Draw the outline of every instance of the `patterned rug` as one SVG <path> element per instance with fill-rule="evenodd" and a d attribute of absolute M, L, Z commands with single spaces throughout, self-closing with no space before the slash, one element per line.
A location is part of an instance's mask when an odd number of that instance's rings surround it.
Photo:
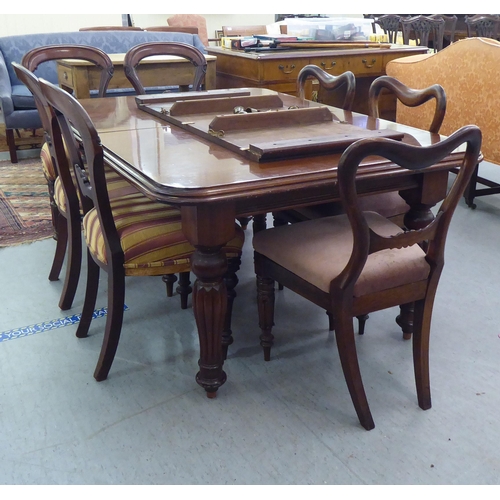
<path fill-rule="evenodd" d="M 3 247 L 36 241 L 52 237 L 53 233 L 47 184 L 42 169 L 41 161 L 37 159 L 25 159 L 13 164 L 8 161 L 0 161 L 0 247 Z"/>

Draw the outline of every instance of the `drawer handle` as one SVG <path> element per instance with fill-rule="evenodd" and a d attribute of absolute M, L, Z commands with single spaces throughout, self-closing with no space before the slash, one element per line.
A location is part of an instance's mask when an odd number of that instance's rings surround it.
<path fill-rule="evenodd" d="M 371 61 L 371 63 L 370 65 L 366 59 L 362 59 L 362 61 L 366 68 L 371 68 L 373 67 L 376 60 L 374 57 Z"/>
<path fill-rule="evenodd" d="M 328 70 L 333 69 L 333 68 L 336 64 L 336 62 L 334 61 L 332 61 L 330 66 L 328 67 L 326 67 L 326 64 L 328 63 L 322 62 L 320 63 L 324 70 Z"/>
<path fill-rule="evenodd" d="M 295 65 L 295 64 L 290 65 L 290 70 L 288 71 L 285 70 L 285 67 L 289 67 L 287 66 L 289 65 L 285 66 L 281 64 L 277 67 L 285 74 L 289 74 L 293 72 L 296 66 Z"/>
<path fill-rule="evenodd" d="M 65 80 L 68 80 L 68 75 L 66 71 L 65 73 L 64 71 L 63 76 Z"/>

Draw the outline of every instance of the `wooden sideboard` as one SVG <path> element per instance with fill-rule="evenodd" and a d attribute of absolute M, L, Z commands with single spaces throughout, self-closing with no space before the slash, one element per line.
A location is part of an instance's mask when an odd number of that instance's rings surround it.
<path fill-rule="evenodd" d="M 227 88 L 250 87 L 267 88 L 292 95 L 296 95 L 296 80 L 301 69 L 308 64 L 316 65 L 333 75 L 338 75 L 346 71 L 351 71 L 355 74 L 357 86 L 353 110 L 364 114 L 368 113 L 367 99 L 369 86 L 375 78 L 385 74 L 386 64 L 393 59 L 416 54 L 427 53 L 427 47 L 393 45 L 389 48 L 331 49 L 307 49 L 260 52 L 248 52 L 217 47 L 207 47 L 208 54 L 217 56 L 216 73 L 216 85 L 218 89 Z M 381 117 L 388 119 L 395 119 L 395 101 L 387 96 L 381 107 Z M 340 107 L 343 97 L 333 98 L 320 90 L 318 100 L 326 104 Z M 313 87 L 309 86 L 309 98 Z"/>
<path fill-rule="evenodd" d="M 180 57 L 171 55 L 145 57 L 138 69 L 139 76 L 145 87 L 158 86 L 181 85 L 185 91 L 193 80 L 194 68 L 189 61 Z M 84 60 L 64 59 L 57 61 L 57 70 L 59 83 L 62 88 L 71 92 L 77 99 L 89 98 L 91 90 L 98 89 L 100 76 L 99 70 L 93 63 Z M 125 75 L 123 65 L 125 54 L 109 54 L 114 66 L 114 74 L 108 87 L 110 89 L 124 89 L 131 88 L 130 82 Z M 216 56 L 206 56 L 207 64 L 207 71 L 204 84 L 204 90 L 215 89 L 215 78 Z"/>

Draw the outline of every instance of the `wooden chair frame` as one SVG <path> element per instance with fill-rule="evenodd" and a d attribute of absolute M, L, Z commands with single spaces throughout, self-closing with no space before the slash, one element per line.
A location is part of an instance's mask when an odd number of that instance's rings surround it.
<path fill-rule="evenodd" d="M 447 232 L 455 209 L 471 177 L 480 154 L 481 132 L 477 126 L 466 126 L 455 132 L 450 137 L 428 147 L 420 147 L 382 138 L 360 140 L 348 147 L 342 156 L 338 166 L 338 182 L 341 200 L 352 231 L 353 241 L 351 256 L 342 271 L 331 281 L 328 293 L 292 272 L 259 252 L 258 248 L 266 248 L 265 240 L 272 231 L 296 231 L 294 238 L 298 246 L 303 239 L 298 232 L 313 221 L 268 230 L 257 234 L 254 238 L 255 269 L 257 277 L 259 323 L 262 332 L 260 338 L 265 360 L 269 360 L 274 338 L 271 332 L 274 324 L 274 284 L 275 280 L 326 310 L 334 318 L 337 344 L 343 371 L 352 400 L 361 425 L 368 430 L 375 427 L 363 385 L 356 352 L 353 317 L 404 303 L 415 302 L 413 345 L 413 355 L 418 404 L 424 410 L 431 407 L 429 367 L 429 346 L 430 324 L 434 300 L 439 280 L 444 264 L 444 251 Z M 369 156 L 379 156 L 415 172 L 422 172 L 447 156 L 463 143 L 467 144 L 463 162 L 451 188 L 442 203 L 434 220 L 422 229 L 403 232 L 390 237 L 383 237 L 370 228 L 364 212 L 359 208 L 356 190 L 356 172 L 363 159 Z M 406 248 L 413 245 L 422 245 L 430 271 L 427 279 L 359 296 L 354 296 L 354 288 L 370 254 L 390 249 Z M 308 259 L 314 262 L 314 257 L 308 254 Z"/>
<path fill-rule="evenodd" d="M 387 14 L 382 16 L 381 16 L 374 20 L 374 24 L 378 24 L 383 30 L 385 34 L 387 34 L 389 39 L 389 43 L 396 43 L 398 33 L 401 27 L 401 16 L 392 14 Z"/>
<path fill-rule="evenodd" d="M 410 34 L 413 33 L 418 46 L 429 46 L 429 38 L 432 33 L 433 47 L 435 52 L 442 50 L 443 46 L 444 31 L 445 25 L 445 21 L 442 17 L 436 18 L 420 15 L 401 20 L 403 35 L 403 43 L 407 45 L 409 44 Z"/>
<path fill-rule="evenodd" d="M 196 48 L 187 44 L 179 42 L 147 42 L 132 47 L 126 54 L 124 60 L 124 71 L 126 76 L 133 86 L 138 95 L 145 94 L 145 90 L 137 73 L 137 69 L 141 60 L 147 57 L 157 55 L 172 55 L 182 57 L 189 60 L 195 66 L 195 75 L 193 81 L 193 90 L 200 91 L 206 75 L 207 67 L 206 57 Z"/>
<path fill-rule="evenodd" d="M 486 15 L 479 14 L 471 16 L 466 16 L 465 21 L 467 29 L 467 36 L 471 37 L 475 36 L 497 39 L 500 22 L 500 17 L 497 15 Z"/>
<path fill-rule="evenodd" d="M 306 65 L 301 69 L 297 78 L 297 94 L 301 99 L 305 99 L 305 87 L 306 81 L 310 78 L 314 78 L 318 80 L 321 87 L 327 90 L 332 91 L 338 90 L 345 85 L 345 96 L 342 108 L 349 111 L 351 110 L 355 95 L 356 87 L 356 81 L 354 73 L 347 71 L 337 76 L 331 75 L 318 66 L 314 65 Z"/>
<path fill-rule="evenodd" d="M 71 179 L 62 183 L 66 201 L 66 215 L 60 212 L 54 199 L 54 180 L 47 178 L 54 231 L 56 242 L 56 248 L 49 276 L 49 281 L 55 281 L 59 279 L 65 256 L 67 253 L 67 264 L 64 282 L 58 306 L 63 310 L 71 309 L 80 276 L 82 255 L 81 234 L 81 217 L 78 199 L 75 187 Z M 47 103 L 39 87 L 38 78 L 33 74 L 40 64 L 49 61 L 67 58 L 86 60 L 93 63 L 101 70 L 98 97 L 104 97 L 109 83 L 113 75 L 114 68 L 109 56 L 99 49 L 87 46 L 71 45 L 54 45 L 35 48 L 24 55 L 21 64 L 12 63 L 18 77 L 34 95 L 35 101 L 41 120 L 45 137 L 57 175 L 62 176 L 58 170 L 50 132 L 50 121 Z"/>
<path fill-rule="evenodd" d="M 434 133 L 438 133 L 445 117 L 446 109 L 446 93 L 441 85 L 436 84 L 424 89 L 411 89 L 393 77 L 387 76 L 382 76 L 373 81 L 369 89 L 368 99 L 369 103 L 369 115 L 375 118 L 379 118 L 379 97 L 384 90 L 392 92 L 402 104 L 409 107 L 417 107 L 427 102 L 432 99 L 435 99 L 435 111 L 432 122 L 428 128 L 429 132 Z"/>
<path fill-rule="evenodd" d="M 60 171 L 73 172 L 76 179 L 84 214 L 95 208 L 103 232 L 107 263 L 94 258 L 87 248 L 87 280 L 84 305 L 76 335 L 78 337 L 86 337 L 92 320 L 98 291 L 100 269 L 107 271 L 108 285 L 108 305 L 104 338 L 94 377 L 98 382 L 106 379 L 114 359 L 122 328 L 125 296 L 125 257 L 117 231 L 111 207 L 106 178 L 104 156 L 99 136 L 89 116 L 78 101 L 58 87 L 45 80 L 39 79 L 40 86 L 51 111 L 50 120 L 52 137 L 56 159 Z M 232 304 L 236 295 L 234 289 L 238 281 L 236 276 L 241 260 L 239 256 L 228 258 L 228 267 L 224 279 L 227 290 L 227 307 L 223 335 L 223 351 L 226 356 L 228 346 L 232 343 L 231 326 Z M 179 273 L 189 273 L 190 263 L 173 264 Z M 75 133 L 81 143 L 84 152 L 75 147 Z M 144 272 L 148 275 L 158 275 L 154 272 Z M 65 151 L 64 144 L 69 148 L 69 154 Z"/>

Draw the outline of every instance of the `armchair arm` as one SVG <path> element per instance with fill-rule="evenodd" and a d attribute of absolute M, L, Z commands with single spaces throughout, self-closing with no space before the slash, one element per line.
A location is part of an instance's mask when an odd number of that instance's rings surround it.
<path fill-rule="evenodd" d="M 12 113 L 14 109 L 12 98 L 12 88 L 9 75 L 5 61 L 4 56 L 0 50 L 0 109 L 3 115 L 4 119 Z"/>

